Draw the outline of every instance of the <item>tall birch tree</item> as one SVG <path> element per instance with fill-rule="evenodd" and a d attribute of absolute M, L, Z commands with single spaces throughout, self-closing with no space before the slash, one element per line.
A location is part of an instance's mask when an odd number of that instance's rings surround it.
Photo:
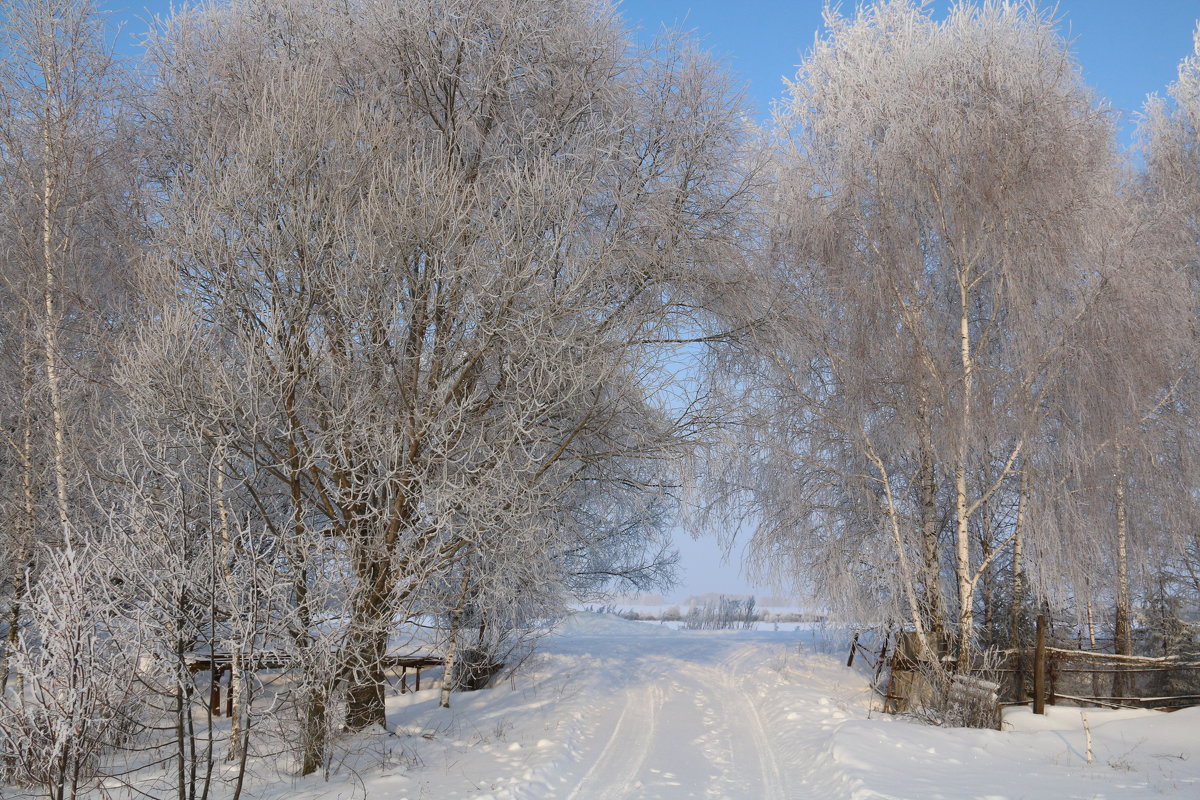
<path fill-rule="evenodd" d="M 1019 473 L 1047 391 L 1060 375 L 1065 343 L 1101 287 L 1086 257 L 1088 230 L 1113 187 L 1114 165 L 1112 121 L 1085 85 L 1051 17 L 1026 5 L 989 3 L 956 5 L 942 22 L 922 3 L 892 0 L 862 7 L 851 17 L 827 11 L 826 30 L 800 67 L 776 118 L 782 135 L 777 202 L 779 239 L 763 295 L 774 322 L 762 326 L 750 382 L 770 399 L 770 427 L 757 426 L 758 465 L 742 495 L 761 521 L 754 545 L 766 552 L 783 552 L 849 605 L 878 607 L 882 597 L 923 636 L 944 627 L 956 631 L 958 667 L 969 664 L 980 581 L 1012 545 L 1012 530 L 982 552 L 971 536 L 989 505 L 1019 494 Z"/>

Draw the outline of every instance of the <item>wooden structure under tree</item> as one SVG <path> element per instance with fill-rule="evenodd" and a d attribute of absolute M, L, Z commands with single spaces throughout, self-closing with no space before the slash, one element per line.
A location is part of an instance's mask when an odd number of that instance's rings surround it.
<path fill-rule="evenodd" d="M 233 693 L 227 691 L 222 705 L 222 679 L 232 666 L 232 654 L 225 651 L 202 654 L 193 654 L 187 658 L 188 671 L 193 674 L 207 672 L 211 673 L 209 707 L 214 716 L 221 716 L 223 704 L 225 716 L 232 716 Z M 384 657 L 382 665 L 385 670 L 400 669 L 400 694 L 408 692 L 407 676 L 410 669 L 414 671 L 414 686 L 412 691 L 421 691 L 421 669 L 444 665 L 444 660 L 441 656 L 425 655 L 390 655 Z M 286 669 L 294 665 L 295 660 L 286 653 L 274 651 L 264 651 L 242 656 L 243 670 L 250 672 L 272 669 Z"/>

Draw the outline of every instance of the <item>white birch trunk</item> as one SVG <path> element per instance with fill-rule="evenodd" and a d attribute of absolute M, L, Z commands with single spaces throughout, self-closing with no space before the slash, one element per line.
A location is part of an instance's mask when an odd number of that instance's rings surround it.
<path fill-rule="evenodd" d="M 1028 512 L 1027 507 L 1029 495 L 1029 469 L 1027 463 L 1022 463 L 1020 484 L 1013 542 L 1013 549 L 1011 575 L 1012 589 L 1010 615 L 1010 647 L 1018 647 L 1020 636 L 1020 615 L 1024 599 L 1023 562 L 1024 529 Z"/>
<path fill-rule="evenodd" d="M 967 486 L 967 460 L 968 444 L 971 431 L 971 411 L 973 372 L 969 318 L 968 291 L 966 274 L 959 273 L 960 312 L 960 354 L 962 373 L 961 419 L 955 469 L 955 506 L 956 512 L 955 571 L 958 590 L 959 612 L 959 649 L 956 667 L 960 672 L 969 669 L 973 620 L 973 584 L 971 572 Z"/>
<path fill-rule="evenodd" d="M 48 41 L 39 42 L 39 49 L 46 60 L 39 64 L 45 86 L 42 127 L 41 202 L 41 253 L 43 262 L 44 356 L 52 422 L 52 455 L 54 478 L 54 494 L 59 527 L 63 545 L 69 548 L 71 544 L 69 509 L 67 495 L 66 445 L 65 417 L 58 365 L 58 331 L 60 323 L 56 297 L 60 290 L 56 255 L 65 249 L 65 241 L 55 241 L 54 224 L 58 189 L 54 168 L 61 153 L 56 152 L 52 121 L 55 115 L 54 98 L 58 90 L 57 65 L 53 60 L 56 19 L 51 19 Z"/>

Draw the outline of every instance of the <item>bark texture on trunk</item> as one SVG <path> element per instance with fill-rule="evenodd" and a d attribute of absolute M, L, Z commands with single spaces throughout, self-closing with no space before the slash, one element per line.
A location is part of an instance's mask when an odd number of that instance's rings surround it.
<path fill-rule="evenodd" d="M 1117 484 L 1115 501 L 1116 509 L 1117 543 L 1117 585 L 1115 619 L 1115 651 L 1121 655 L 1132 655 L 1131 628 L 1131 600 L 1129 574 L 1127 515 L 1124 481 Z"/>
<path fill-rule="evenodd" d="M 384 688 L 385 680 L 383 664 L 389 639 L 392 578 L 391 560 L 386 552 L 372 553 L 358 558 L 359 593 L 353 605 L 346 656 L 347 705 L 346 725 L 349 730 L 358 731 L 373 726 L 386 727 Z"/>
<path fill-rule="evenodd" d="M 1115 502 L 1117 537 L 1117 584 L 1114 632 L 1114 649 L 1118 655 L 1132 655 L 1131 626 L 1131 599 L 1130 595 L 1127 532 L 1127 516 L 1124 480 L 1123 475 L 1119 475 L 1115 495 Z M 1127 692 L 1127 677 L 1119 666 L 1114 670 L 1112 696 L 1117 698 L 1124 697 Z"/>
<path fill-rule="evenodd" d="M 314 686 L 306 699 L 302 722 L 301 775 L 312 774 L 321 769 L 325 762 L 327 747 L 328 713 L 328 688 L 324 686 Z"/>
<path fill-rule="evenodd" d="M 922 554 L 922 610 L 927 619 L 928 629 L 934 646 L 940 650 L 945 640 L 945 614 L 942 601 L 941 572 L 938 545 L 939 530 L 937 510 L 937 481 L 933 445 L 928 436 L 922 435 L 918 481 Z"/>
<path fill-rule="evenodd" d="M 52 422 L 52 454 L 54 481 L 54 495 L 60 533 L 64 545 L 69 546 L 71 538 L 67 486 L 66 453 L 66 425 L 58 363 L 59 353 L 58 331 L 60 322 L 56 299 L 60 291 L 59 267 L 56 256 L 65 249 L 66 242 L 54 240 L 54 221 L 57 199 L 56 177 L 53 171 L 56 157 L 50 122 L 54 110 L 49 102 L 56 90 L 53 70 L 45 69 L 47 105 L 44 110 L 41 221 L 44 320 L 43 337 L 45 369 Z"/>
<path fill-rule="evenodd" d="M 1024 542 L 1024 528 L 1026 523 L 1029 486 L 1029 472 L 1027 464 L 1022 464 L 1018 502 L 1013 541 L 1013 550 L 1011 570 L 1011 601 L 1009 627 L 1009 646 L 1015 648 L 1020 647 L 1021 635 L 1021 614 L 1024 603 L 1023 546 Z"/>

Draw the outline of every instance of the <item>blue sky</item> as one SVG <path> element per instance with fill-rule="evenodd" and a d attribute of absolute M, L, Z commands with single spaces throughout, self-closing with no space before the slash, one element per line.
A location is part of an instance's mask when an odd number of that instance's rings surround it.
<path fill-rule="evenodd" d="M 1198 0 L 1062 0 L 1056 5 L 1064 36 L 1073 42 L 1072 48 L 1089 84 L 1115 108 L 1124 112 L 1122 129 L 1127 142 L 1132 130 L 1131 113 L 1140 109 L 1147 93 L 1161 92 L 1176 78 L 1179 61 L 1192 51 L 1192 34 L 1200 12 Z M 810 47 L 820 26 L 824 0 L 705 0 L 627 0 L 622 5 L 625 19 L 648 34 L 667 24 L 695 32 L 714 54 L 724 58 L 748 85 L 748 96 L 760 116 L 766 116 L 771 101 L 780 95 L 783 76 L 792 77 L 801 58 Z M 932 2 L 935 15 L 942 16 L 952 3 L 947 0 Z M 848 14 L 855 8 L 855 0 L 846 0 L 839 5 Z M 1042 2 L 1044 8 L 1055 4 Z"/>
<path fill-rule="evenodd" d="M 1072 48 L 1089 84 L 1122 115 L 1122 138 L 1127 144 L 1132 140 L 1133 116 L 1149 93 L 1162 91 L 1176 78 L 1179 61 L 1192 52 L 1192 35 L 1200 10 L 1200 0 L 1061 0 L 1057 5 L 1064 35 L 1073 42 Z M 791 76 L 819 30 L 824 0 L 626 0 L 621 7 L 628 24 L 650 34 L 667 25 L 694 32 L 715 55 L 725 58 L 736 75 L 747 84 L 747 96 L 760 119 L 768 114 L 771 101 L 781 94 L 783 76 Z M 684 569 L 677 595 L 706 591 L 745 592 L 751 589 L 740 574 L 740 543 L 728 561 L 713 541 L 695 542 L 679 536 Z M 143 18 L 168 11 L 169 2 L 117 2 L 107 4 L 131 34 L 144 29 Z M 933 2 L 934 13 L 942 16 L 951 3 L 947 0 Z M 854 0 L 839 4 L 848 11 L 855 7 Z"/>

